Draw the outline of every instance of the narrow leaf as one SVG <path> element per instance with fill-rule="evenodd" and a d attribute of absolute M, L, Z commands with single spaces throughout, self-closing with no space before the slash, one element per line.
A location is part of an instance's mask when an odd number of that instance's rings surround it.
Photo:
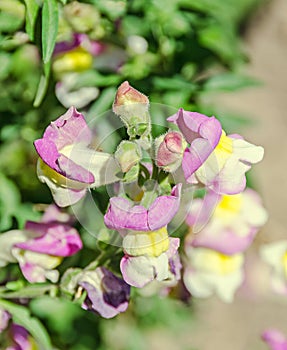
<path fill-rule="evenodd" d="M 51 62 L 46 63 L 48 64 L 44 64 L 44 73 L 41 75 L 38 87 L 34 101 L 33 106 L 35 107 L 39 107 L 43 100 L 47 91 L 49 84 L 50 71 L 51 67 Z"/>
<path fill-rule="evenodd" d="M 35 25 L 39 9 L 39 5 L 37 1 L 35 0 L 24 0 L 26 8 L 26 23 L 25 28 L 28 35 L 31 41 L 35 40 L 34 39 L 35 31 Z"/>
<path fill-rule="evenodd" d="M 100 96 L 91 107 L 89 113 L 89 118 L 94 118 L 106 111 L 111 109 L 114 98 L 116 92 L 116 88 L 114 87 L 109 87 L 102 91 Z"/>
<path fill-rule="evenodd" d="M 42 13 L 42 54 L 44 63 L 48 63 L 50 60 L 55 46 L 58 29 L 58 22 L 59 18 L 58 9 L 58 4 L 56 0 L 45 0 L 44 3 Z"/>

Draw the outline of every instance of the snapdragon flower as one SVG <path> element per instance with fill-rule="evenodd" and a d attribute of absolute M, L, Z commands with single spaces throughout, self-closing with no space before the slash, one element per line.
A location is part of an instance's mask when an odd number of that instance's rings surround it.
<path fill-rule="evenodd" d="M 244 279 L 243 265 L 244 257 L 242 253 L 233 254 L 231 255 L 223 254 L 215 250 L 200 247 L 196 248 L 187 243 L 185 246 L 186 257 L 184 261 L 184 269 L 183 280 L 186 287 L 193 297 L 206 298 L 215 294 L 223 301 L 229 303 L 233 301 L 235 292 L 242 283 Z"/>
<path fill-rule="evenodd" d="M 23 230 L 15 230 L 9 231 L 0 235 L 0 266 L 4 266 L 11 262 L 12 263 L 18 262 L 21 270 L 25 278 L 31 283 L 44 282 L 48 279 L 55 283 L 58 279 L 60 273 L 55 269 L 62 261 L 63 257 L 74 255 L 83 247 L 82 242 L 77 230 L 70 226 L 69 224 L 55 221 L 59 216 L 59 212 L 54 208 L 48 207 L 48 211 L 43 215 L 42 222 L 38 222 L 27 221 Z M 67 217 L 63 220 L 67 221 Z M 51 211 L 53 208 L 53 214 Z"/>
<path fill-rule="evenodd" d="M 105 318 L 111 318 L 122 312 L 126 311 L 129 302 L 130 290 L 130 286 L 127 284 L 120 278 L 116 276 L 109 270 L 103 267 L 99 267 L 94 270 L 84 272 L 80 277 L 78 281 L 79 285 L 86 290 L 87 296 L 82 305 L 83 308 L 98 313 Z"/>
<path fill-rule="evenodd" d="M 104 222 L 108 228 L 118 230 L 123 237 L 123 248 L 125 255 L 121 261 L 120 267 L 125 281 L 131 285 L 138 287 L 142 287 L 155 279 L 162 281 L 168 279 L 170 272 L 170 263 L 172 264 L 173 258 L 177 253 L 179 242 L 179 238 L 168 238 L 167 225 L 178 211 L 180 202 L 181 184 L 177 184 L 173 189 L 170 196 L 158 196 L 147 209 L 141 205 L 135 205 L 127 199 L 119 197 L 115 197 L 111 198 L 109 207 L 104 217 Z"/>
<path fill-rule="evenodd" d="M 244 251 L 249 247 L 260 228 L 266 223 L 268 215 L 266 211 L 262 205 L 262 201 L 259 195 L 253 190 L 247 189 L 241 193 L 234 195 L 219 195 L 213 192 L 208 192 L 203 199 L 195 199 L 187 215 L 186 221 L 189 226 L 193 229 L 198 227 L 199 231 L 193 235 L 192 246 L 197 247 L 204 247 L 216 250 L 224 254 L 232 254 Z"/>
<path fill-rule="evenodd" d="M 131 138 L 135 138 L 138 136 L 143 137 L 149 135 L 151 126 L 150 116 L 148 111 L 149 107 L 149 101 L 148 97 L 131 86 L 126 80 L 119 87 L 117 91 L 113 105 L 113 112 L 120 117 L 123 122 L 127 128 L 127 132 Z"/>
<path fill-rule="evenodd" d="M 178 238 L 174 238 L 168 237 L 167 227 L 163 227 L 155 231 L 130 231 L 123 237 L 123 247 L 125 255 L 121 260 L 120 267 L 124 280 L 131 285 L 140 288 L 155 280 L 160 281 L 175 280 L 179 280 L 179 271 L 181 267 L 177 252 L 180 242 Z"/>
<path fill-rule="evenodd" d="M 185 178 L 188 183 L 201 183 L 215 192 L 221 194 L 236 194 L 242 192 L 246 186 L 246 181 L 245 174 L 251 167 L 251 165 L 257 163 L 262 160 L 264 153 L 264 149 L 247 142 L 241 136 L 236 134 L 228 135 L 223 130 L 219 121 L 214 117 L 210 118 L 200 113 L 184 111 L 183 109 L 179 109 L 178 113 L 168 118 L 168 121 L 175 123 L 179 128 L 186 140 L 191 145 L 186 148 L 183 158 L 182 165 Z"/>
<path fill-rule="evenodd" d="M 281 240 L 266 244 L 260 247 L 260 255 L 263 261 L 269 265 L 271 269 L 270 274 L 271 272 L 270 280 L 272 289 L 279 294 L 287 295 L 287 240 Z"/>
<path fill-rule="evenodd" d="M 167 172 L 173 172 L 181 165 L 184 152 L 187 145 L 186 141 L 184 139 L 182 134 L 178 132 L 174 131 L 170 131 L 164 135 L 159 136 L 155 141 L 155 155 L 156 165 L 160 168 Z"/>
<path fill-rule="evenodd" d="M 34 143 L 36 150 L 40 157 L 38 161 L 37 169 L 37 173 L 40 180 L 48 185 L 55 201 L 58 206 L 63 207 L 74 204 L 82 198 L 86 193 L 87 189 L 114 182 L 118 180 L 116 176 L 118 169 L 116 162 L 110 154 L 93 150 L 89 146 L 92 140 L 92 133 L 87 125 L 83 115 L 77 111 L 73 106 L 66 113 L 50 124 L 44 133 L 43 138 L 36 140 Z"/>

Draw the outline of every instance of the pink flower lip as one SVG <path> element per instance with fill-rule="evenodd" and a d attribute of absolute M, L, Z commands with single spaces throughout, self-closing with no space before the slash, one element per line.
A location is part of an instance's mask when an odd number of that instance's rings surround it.
<path fill-rule="evenodd" d="M 114 197 L 110 199 L 110 205 L 107 212 L 104 217 L 104 222 L 108 228 L 117 230 L 126 229 L 141 231 L 154 231 L 168 224 L 172 219 L 178 210 L 180 202 L 180 196 L 182 184 L 179 184 L 174 187 L 170 196 L 161 196 L 155 199 L 155 200 L 151 205 L 149 209 L 147 209 L 141 205 L 132 206 L 132 202 L 124 198 Z"/>

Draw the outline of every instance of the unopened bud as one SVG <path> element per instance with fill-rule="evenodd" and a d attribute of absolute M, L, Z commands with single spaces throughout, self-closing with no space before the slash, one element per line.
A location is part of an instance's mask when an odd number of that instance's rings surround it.
<path fill-rule="evenodd" d="M 113 112 L 119 116 L 128 129 L 128 132 L 131 137 L 146 135 L 150 132 L 150 117 L 148 111 L 149 105 L 149 101 L 147 97 L 143 94 L 129 85 L 130 84 L 126 81 L 121 84 L 117 91 L 113 106 Z"/>
<path fill-rule="evenodd" d="M 181 133 L 175 131 L 171 131 L 166 134 L 160 136 L 155 140 L 156 164 L 157 166 L 168 172 L 173 172 L 180 166 L 185 148 L 186 148 L 187 144 L 183 137 Z"/>
<path fill-rule="evenodd" d="M 135 142 L 127 141 L 122 141 L 119 145 L 115 153 L 115 157 L 121 169 L 124 173 L 128 172 L 132 167 L 139 163 L 139 162 L 141 158 L 141 151 L 139 147 Z"/>

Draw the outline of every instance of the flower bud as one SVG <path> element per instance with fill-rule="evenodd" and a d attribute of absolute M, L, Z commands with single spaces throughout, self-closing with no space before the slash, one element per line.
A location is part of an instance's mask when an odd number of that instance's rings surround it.
<path fill-rule="evenodd" d="M 136 143 L 129 141 L 122 141 L 119 145 L 115 153 L 115 157 L 122 171 L 122 172 L 126 173 L 127 172 L 140 161 L 141 157 L 141 151 L 139 147 Z"/>
<path fill-rule="evenodd" d="M 161 168 L 165 171 L 169 172 L 173 172 L 180 166 L 185 148 L 186 148 L 187 144 L 183 137 L 181 133 L 175 131 L 171 131 L 166 134 L 160 136 L 155 140 L 156 160 L 156 165 Z"/>
<path fill-rule="evenodd" d="M 113 107 L 113 112 L 119 116 L 128 129 L 128 134 L 132 137 L 145 135 L 149 133 L 150 129 L 150 117 L 148 111 L 149 105 L 149 101 L 147 97 L 129 85 L 127 81 L 123 82 L 118 89 L 114 102 Z"/>

